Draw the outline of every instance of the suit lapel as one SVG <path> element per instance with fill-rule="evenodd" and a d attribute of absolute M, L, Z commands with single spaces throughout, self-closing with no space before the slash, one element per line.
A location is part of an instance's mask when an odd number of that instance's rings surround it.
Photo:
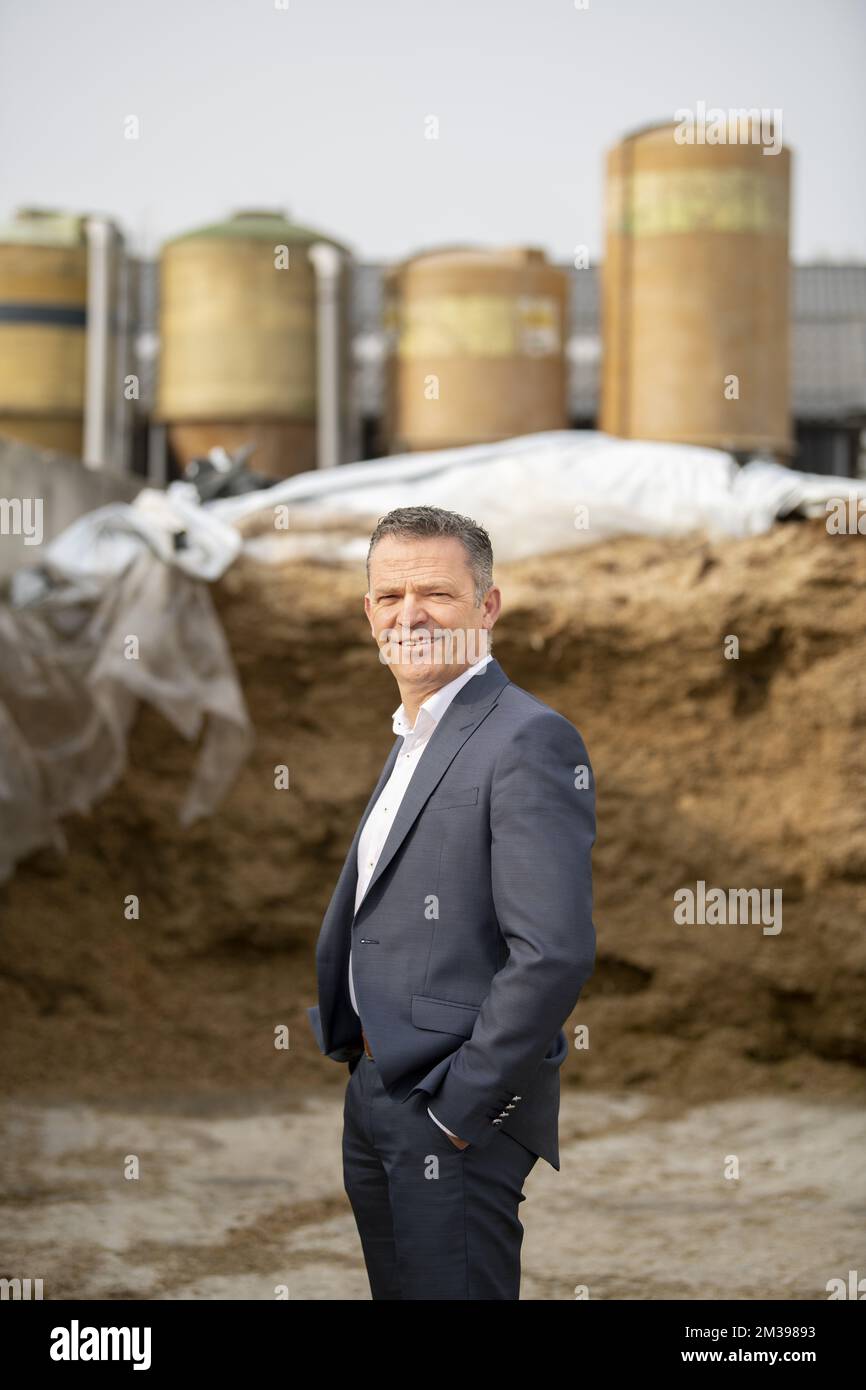
<path fill-rule="evenodd" d="M 454 697 L 436 727 L 411 778 L 358 910 L 368 901 L 371 889 L 386 870 L 427 800 L 462 746 L 490 711 L 508 680 L 495 658 L 489 662 L 485 671 L 469 679 Z M 365 820 L 385 782 L 380 778 L 380 783 L 365 813 Z M 393 750 L 394 757 L 389 761 L 391 769 L 397 753 Z"/>
<path fill-rule="evenodd" d="M 457 693 L 434 731 L 413 774 L 358 910 L 362 911 L 369 899 L 370 891 L 392 860 L 425 803 L 462 746 L 490 711 L 509 680 L 494 657 L 482 673 L 472 677 Z M 355 921 L 354 897 L 357 887 L 357 859 L 358 843 L 365 824 L 395 765 L 403 740 L 399 737 L 393 745 L 357 827 L 321 927 L 317 950 L 317 959 L 340 962 L 348 956 L 349 938 L 346 927 Z"/>
<path fill-rule="evenodd" d="M 357 886 L 357 859 L 358 843 L 364 826 L 377 800 L 393 769 L 402 740 L 397 738 L 381 771 L 377 782 L 359 822 L 336 885 L 320 931 L 318 955 L 326 958 L 332 954 L 329 948 L 331 932 L 335 922 L 339 924 L 354 917 L 354 898 Z"/>

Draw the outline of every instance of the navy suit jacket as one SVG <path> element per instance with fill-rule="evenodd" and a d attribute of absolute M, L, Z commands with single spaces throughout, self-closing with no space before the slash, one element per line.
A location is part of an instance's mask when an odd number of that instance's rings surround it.
<path fill-rule="evenodd" d="M 503 1130 L 558 1169 L 560 1070 L 569 1050 L 563 1027 L 594 967 L 596 938 L 592 917 L 591 851 L 595 838 L 595 782 L 581 735 L 567 719 L 509 680 L 495 658 L 457 692 L 434 731 L 408 785 L 363 899 L 355 913 L 358 839 L 364 824 L 390 774 L 403 740 L 397 738 L 357 828 L 321 927 L 316 949 L 318 1004 L 307 1011 L 322 1053 L 353 1068 L 362 1052 L 359 1021 L 348 996 L 348 956 L 351 943 L 354 987 L 363 1025 L 385 1088 L 397 1103 L 425 1091 L 436 1118 L 462 1139 L 481 1148 Z"/>

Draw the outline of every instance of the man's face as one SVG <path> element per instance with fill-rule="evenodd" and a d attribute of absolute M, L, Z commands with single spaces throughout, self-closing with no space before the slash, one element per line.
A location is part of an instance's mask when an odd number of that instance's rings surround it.
<path fill-rule="evenodd" d="M 365 598 L 365 610 L 382 659 L 391 668 L 401 688 L 438 689 L 486 652 L 486 633 L 492 629 L 500 610 L 500 591 L 492 587 L 481 606 L 476 603 L 474 581 L 463 544 L 455 537 L 404 538 L 388 535 L 377 542 L 370 559 L 370 589 Z"/>

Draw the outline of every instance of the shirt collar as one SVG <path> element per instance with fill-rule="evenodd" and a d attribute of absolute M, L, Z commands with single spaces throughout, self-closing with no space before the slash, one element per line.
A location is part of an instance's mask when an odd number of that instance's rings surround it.
<path fill-rule="evenodd" d="M 407 737 L 412 734 L 418 734 L 431 725 L 435 725 L 440 719 L 458 691 L 467 681 L 484 670 L 492 658 L 492 653 L 488 653 L 455 678 L 426 698 L 419 708 L 414 728 L 409 722 L 403 702 L 393 713 L 392 719 L 394 735 Z"/>

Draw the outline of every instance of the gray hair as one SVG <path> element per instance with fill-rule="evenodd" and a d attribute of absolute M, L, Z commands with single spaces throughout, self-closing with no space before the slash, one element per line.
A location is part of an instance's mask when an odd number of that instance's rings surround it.
<path fill-rule="evenodd" d="M 463 544 L 474 582 L 476 603 L 479 607 L 493 584 L 493 553 L 489 535 L 485 529 L 467 517 L 435 506 L 415 506 L 395 509 L 380 519 L 371 537 L 366 564 L 368 590 L 370 583 L 370 561 L 374 547 L 383 536 L 391 535 L 403 538 L 454 536 Z"/>

